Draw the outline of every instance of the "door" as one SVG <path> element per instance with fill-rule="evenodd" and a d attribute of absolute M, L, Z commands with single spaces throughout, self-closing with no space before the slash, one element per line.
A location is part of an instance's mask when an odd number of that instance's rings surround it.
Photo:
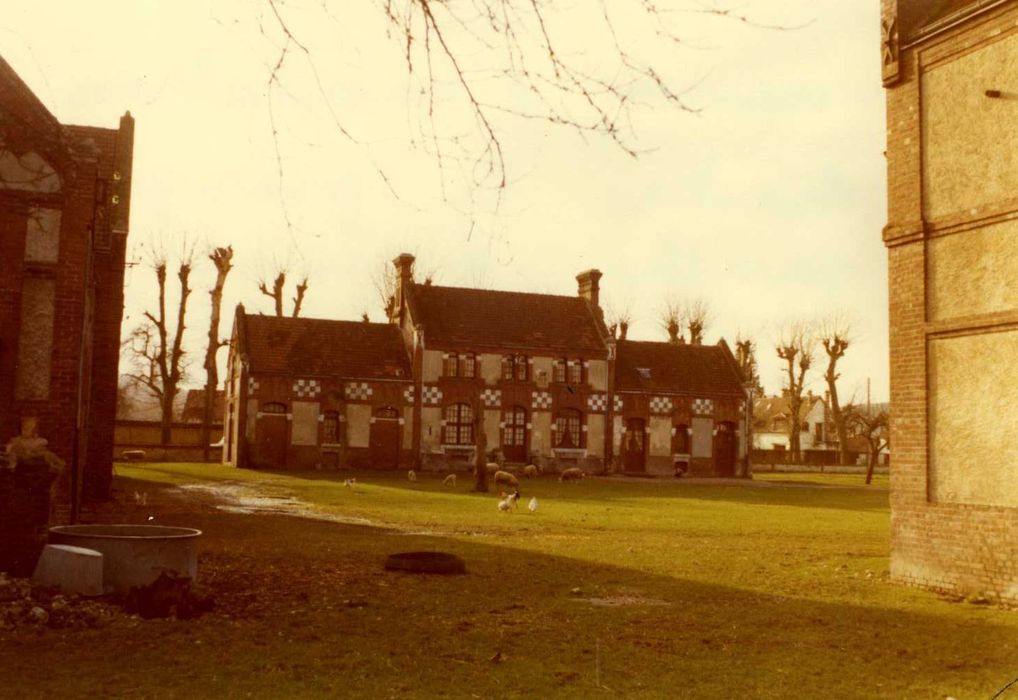
<path fill-rule="evenodd" d="M 371 420 L 369 436 L 369 446 L 371 465 L 377 468 L 397 468 L 399 464 L 400 434 L 399 411 L 392 407 L 383 407 L 376 410 Z"/>
<path fill-rule="evenodd" d="M 505 461 L 510 462 L 528 462 L 526 415 L 526 409 L 517 405 L 506 410 L 503 417 L 503 431 L 502 450 Z"/>
<path fill-rule="evenodd" d="M 252 461 L 256 467 L 275 469 L 285 468 L 287 447 L 289 438 L 285 404 L 279 403 L 268 403 L 263 405 L 257 415 L 256 436 L 256 449 Z"/>
<path fill-rule="evenodd" d="M 625 423 L 626 427 L 622 445 L 623 455 L 623 467 L 625 471 L 645 471 L 645 423 L 643 419 L 635 418 L 628 418 Z"/>
<path fill-rule="evenodd" d="M 716 474 L 721 477 L 734 477 L 736 472 L 737 444 L 737 435 L 734 422 L 722 422 L 717 425 L 714 448 Z"/>

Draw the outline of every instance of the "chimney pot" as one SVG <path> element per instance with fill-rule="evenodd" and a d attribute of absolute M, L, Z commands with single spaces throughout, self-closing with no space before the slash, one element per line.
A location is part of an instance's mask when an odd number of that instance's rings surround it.
<path fill-rule="evenodd" d="M 579 273 L 576 277 L 578 284 L 578 295 L 586 299 L 595 306 L 599 306 L 599 282 L 603 274 L 598 269 L 592 269 Z"/>

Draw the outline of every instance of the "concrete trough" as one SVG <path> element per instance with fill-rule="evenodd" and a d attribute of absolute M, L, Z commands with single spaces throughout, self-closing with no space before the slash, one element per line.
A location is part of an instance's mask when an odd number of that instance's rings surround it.
<path fill-rule="evenodd" d="M 70 525 L 49 528 L 49 542 L 94 550 L 102 554 L 104 587 L 107 592 L 126 593 L 133 587 L 151 584 L 163 571 L 173 571 L 195 580 L 197 576 L 197 541 L 201 534 L 200 530 L 190 528 L 147 525 Z"/>
<path fill-rule="evenodd" d="M 36 585 L 59 587 L 64 594 L 78 594 L 84 596 L 98 596 L 104 594 L 103 575 L 103 555 L 95 550 L 75 546 L 56 544 L 45 545 L 32 578 Z"/>

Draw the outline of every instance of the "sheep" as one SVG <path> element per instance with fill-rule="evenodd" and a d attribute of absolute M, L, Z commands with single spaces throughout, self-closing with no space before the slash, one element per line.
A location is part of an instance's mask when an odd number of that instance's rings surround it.
<path fill-rule="evenodd" d="M 508 486 L 517 487 L 519 486 L 519 482 L 515 476 L 508 472 L 504 471 L 496 471 L 493 478 L 494 484 L 504 484 Z"/>
<path fill-rule="evenodd" d="M 407 476 L 409 481 L 414 482 L 416 482 L 417 478 L 415 471 L 411 469 L 410 471 L 409 469 Z"/>
<path fill-rule="evenodd" d="M 580 469 L 576 467 L 571 467 L 561 472 L 559 479 L 560 482 L 572 481 L 586 478 L 586 474 Z"/>
<path fill-rule="evenodd" d="M 488 462 L 486 465 L 486 470 L 489 475 L 498 472 L 500 468 L 497 462 Z"/>
<path fill-rule="evenodd" d="M 457 475 L 454 473 L 450 473 L 444 478 L 443 483 L 444 485 L 456 487 L 456 481 Z"/>
<path fill-rule="evenodd" d="M 523 476 L 528 479 L 532 478 L 537 477 L 540 472 L 538 467 L 532 464 L 529 464 L 523 468 Z"/>

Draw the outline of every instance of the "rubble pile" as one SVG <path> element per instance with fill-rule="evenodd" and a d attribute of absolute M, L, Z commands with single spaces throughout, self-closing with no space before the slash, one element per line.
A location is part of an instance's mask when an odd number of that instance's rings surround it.
<path fill-rule="evenodd" d="M 58 628 L 97 628 L 125 614 L 121 608 L 107 601 L 83 598 L 76 595 L 63 595 L 51 588 L 32 585 L 28 579 L 11 578 L 0 571 L 0 630 L 27 626 Z"/>

